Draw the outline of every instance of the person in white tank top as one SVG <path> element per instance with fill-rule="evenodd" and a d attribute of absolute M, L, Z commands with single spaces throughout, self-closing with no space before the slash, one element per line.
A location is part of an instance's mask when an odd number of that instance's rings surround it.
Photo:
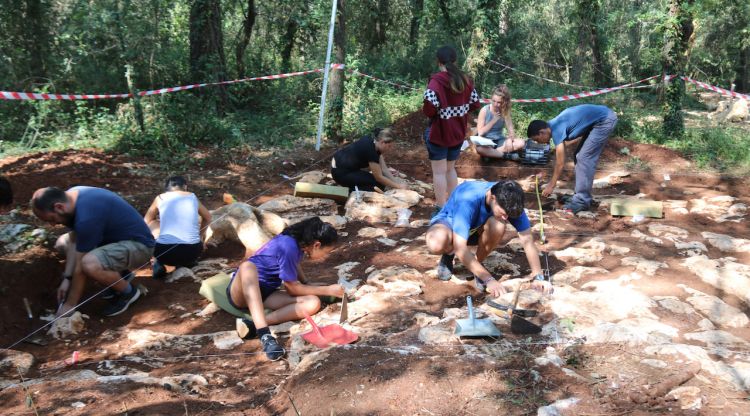
<path fill-rule="evenodd" d="M 148 225 L 156 239 L 156 245 L 154 249 L 153 278 L 159 279 L 166 276 L 167 271 L 165 266 L 188 267 L 193 265 L 202 252 L 206 226 L 211 222 L 211 214 L 192 192 L 187 192 L 187 183 L 181 175 L 168 178 L 165 185 L 166 191 L 155 198 L 143 219 Z"/>

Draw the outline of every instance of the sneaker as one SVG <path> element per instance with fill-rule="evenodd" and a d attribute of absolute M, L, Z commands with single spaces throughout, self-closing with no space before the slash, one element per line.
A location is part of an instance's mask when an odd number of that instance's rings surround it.
<path fill-rule="evenodd" d="M 441 258 L 437 267 L 437 276 L 440 280 L 445 281 L 449 281 L 453 274 L 454 269 L 453 265 L 454 259 L 454 255 L 450 254 L 442 254 Z"/>
<path fill-rule="evenodd" d="M 253 338 L 257 335 L 256 328 L 253 322 L 250 320 L 242 318 L 236 318 L 236 329 L 237 333 L 240 338 L 245 340 Z"/>
<path fill-rule="evenodd" d="M 271 334 L 267 334 L 262 336 L 260 340 L 262 345 L 263 350 L 269 360 L 274 361 L 281 359 L 285 353 L 285 349 L 279 345 L 275 337 Z"/>
<path fill-rule="evenodd" d="M 581 211 L 585 211 L 589 208 L 583 204 L 577 203 L 571 200 L 564 205 L 563 209 L 565 212 L 569 212 L 573 214 L 574 215 Z"/>
<path fill-rule="evenodd" d="M 167 273 L 167 271 L 164 265 L 157 260 L 155 260 L 153 265 L 152 268 L 152 278 L 158 280 L 160 280 L 166 277 Z"/>
<path fill-rule="evenodd" d="M 122 293 L 118 293 L 118 295 L 110 301 L 110 304 L 101 312 L 105 316 L 115 316 L 127 310 L 129 306 L 139 298 L 141 294 L 140 289 L 134 285 L 132 291 L 127 295 Z"/>
<path fill-rule="evenodd" d="M 109 287 L 102 293 L 101 298 L 105 300 L 109 300 L 115 298 L 119 293 L 115 290 Z M 128 283 L 132 282 L 135 276 L 130 270 L 124 270 L 120 272 L 121 277 L 125 279 Z"/>

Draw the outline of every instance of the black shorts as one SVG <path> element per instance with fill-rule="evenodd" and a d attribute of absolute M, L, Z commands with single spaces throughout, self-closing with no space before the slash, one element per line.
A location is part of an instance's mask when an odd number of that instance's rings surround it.
<path fill-rule="evenodd" d="M 243 310 L 243 308 L 236 305 L 233 301 L 231 295 L 231 287 L 236 276 L 236 271 L 232 276 L 228 285 L 226 289 L 226 294 L 228 301 L 230 305 L 239 310 Z M 259 285 L 261 296 L 262 301 L 265 301 L 271 294 L 275 292 L 279 288 L 274 288 L 266 287 L 262 285 Z"/>
<path fill-rule="evenodd" d="M 154 250 L 154 256 L 158 262 L 164 265 L 167 265 L 179 267 L 190 267 L 194 265 L 201 254 L 203 249 L 203 242 L 192 244 L 166 244 L 156 243 Z"/>

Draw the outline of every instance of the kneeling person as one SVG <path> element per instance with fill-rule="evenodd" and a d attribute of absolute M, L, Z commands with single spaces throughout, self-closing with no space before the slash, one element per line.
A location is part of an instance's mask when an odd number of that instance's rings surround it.
<path fill-rule="evenodd" d="M 333 156 L 331 174 L 335 182 L 342 186 L 348 187 L 350 191 L 354 191 L 355 187 L 361 191 L 375 191 L 376 187 L 382 191 L 387 187 L 398 189 L 406 189 L 406 185 L 401 180 L 394 177 L 386 163 L 385 156 L 393 151 L 393 139 L 391 129 L 387 128 L 382 129 L 376 128 L 371 135 L 366 136 L 336 152 Z"/>
<path fill-rule="evenodd" d="M 237 309 L 249 309 L 253 321 L 237 320 L 237 329 L 240 337 L 247 338 L 256 335 L 260 338 L 264 351 L 270 360 L 279 360 L 285 351 L 271 334 L 268 326 L 305 318 L 305 314 L 312 315 L 318 312 L 321 306 L 319 296 L 343 297 L 344 289 L 339 285 L 315 286 L 302 283 L 305 279 L 299 264 L 306 253 L 311 259 L 324 257 L 331 249 L 337 237 L 337 231 L 329 224 L 316 217 L 312 217 L 288 227 L 258 250 L 254 255 L 241 265 L 230 281 L 226 290 L 229 301 Z M 272 313 L 265 314 L 265 308 L 272 309 Z M 279 291 L 283 287 L 287 291 Z"/>
<path fill-rule="evenodd" d="M 86 279 L 92 279 L 114 290 L 109 291 L 110 303 L 102 312 L 104 316 L 113 316 L 124 312 L 141 294 L 138 288 L 131 285 L 125 276 L 133 276 L 129 271 L 147 265 L 153 253 L 154 238 L 138 212 L 117 194 L 105 189 L 82 186 L 77 186 L 64 191 L 54 187 L 38 189 L 34 193 L 30 204 L 35 215 L 42 220 L 55 225 L 60 224 L 73 230 L 62 237 L 66 258 L 65 274 L 57 292 L 59 306 L 58 317 L 74 309 L 83 295 Z"/>
<path fill-rule="evenodd" d="M 481 263 L 499 244 L 505 232 L 507 222 L 511 223 L 517 231 L 531 269 L 531 274 L 535 279 L 532 284 L 532 288 L 549 293 L 552 289 L 550 283 L 544 280 L 538 254 L 531 232 L 529 220 L 523 208 L 524 198 L 522 187 L 514 181 L 505 180 L 497 182 L 471 181 L 462 183 L 454 190 L 446 204 L 438 214 L 432 219 L 426 235 L 426 243 L 430 253 L 442 255 L 438 268 L 438 277 L 442 280 L 449 280 L 453 272 L 453 263 L 455 255 L 475 277 L 495 297 L 505 293 L 505 289 Z M 469 245 L 477 245 L 476 255 L 469 249 Z"/>

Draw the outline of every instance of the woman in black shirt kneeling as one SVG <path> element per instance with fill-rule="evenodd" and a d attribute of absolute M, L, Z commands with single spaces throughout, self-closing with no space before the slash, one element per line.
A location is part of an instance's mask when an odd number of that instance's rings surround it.
<path fill-rule="evenodd" d="M 356 188 L 362 191 L 382 191 L 385 187 L 400 189 L 408 188 L 403 182 L 392 175 L 385 161 L 384 156 L 393 150 L 393 139 L 390 128 L 381 129 L 377 128 L 370 135 L 366 136 L 336 152 L 332 160 L 332 177 L 339 185 L 347 187 L 352 191 Z"/>

